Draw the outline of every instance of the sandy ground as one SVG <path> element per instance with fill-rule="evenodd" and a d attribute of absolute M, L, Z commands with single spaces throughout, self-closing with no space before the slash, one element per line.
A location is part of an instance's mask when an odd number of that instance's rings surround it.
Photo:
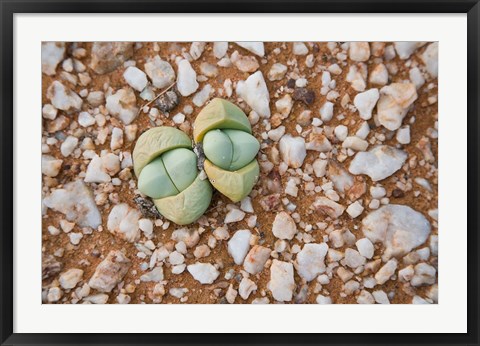
<path fill-rule="evenodd" d="M 120 286 L 124 292 L 127 285 L 134 286 L 134 292 L 128 293 L 132 303 L 152 303 L 151 293 L 157 283 L 151 282 L 140 282 L 139 278 L 144 272 L 140 267 L 141 263 L 149 260 L 137 257 L 138 250 L 134 244 L 125 241 L 107 231 L 106 221 L 114 203 L 99 206 L 103 222 L 103 231 L 94 230 L 92 234 L 85 235 L 77 246 L 71 244 L 67 233 L 52 236 L 47 229 L 51 224 L 59 229 L 59 223 L 64 215 L 48 208 L 43 219 L 42 236 L 44 256 L 50 255 L 59 249 L 64 249 L 64 255 L 55 257 L 62 265 L 62 272 L 71 268 L 79 268 L 84 271 L 83 278 L 77 287 L 88 281 L 103 258 L 113 249 L 122 250 L 133 263 Z M 319 109 L 326 99 L 319 91 L 321 87 L 321 74 L 314 71 L 319 64 L 327 66 L 338 61 L 323 42 L 308 45 L 310 53 L 314 54 L 316 62 L 312 69 L 305 66 L 305 56 L 294 56 L 291 43 L 265 43 L 265 59 L 256 58 L 260 64 L 259 70 L 266 77 L 273 63 L 282 63 L 290 67 L 285 78 L 278 81 L 267 81 L 272 112 L 275 113 L 275 102 L 281 95 L 291 74 L 303 75 L 308 81 L 307 88 L 316 92 L 316 100 L 310 106 L 295 100 L 290 115 L 280 123 L 286 127 L 286 133 L 296 134 L 296 117 L 305 109 L 311 109 L 313 116 L 318 116 Z M 163 264 L 165 294 L 160 303 L 180 303 L 179 299 L 167 293 L 170 288 L 183 287 L 189 289 L 185 303 L 223 303 L 228 285 L 238 288 L 242 267 L 235 264 L 227 251 L 227 241 L 219 241 L 207 258 L 201 258 L 201 262 L 218 264 L 220 275 L 212 285 L 202 285 L 185 270 L 181 275 L 172 275 L 168 263 Z M 430 79 L 418 92 L 418 98 L 402 123 L 407 125 L 413 116 L 416 120 L 411 126 L 411 143 L 401 146 L 410 156 L 423 157 L 416 145 L 429 129 L 433 129 L 437 120 L 437 102 L 430 103 L 428 98 L 437 95 L 437 79 Z M 396 187 L 395 183 L 401 175 L 406 173 L 401 170 L 381 182 L 391 203 L 407 205 L 427 216 L 429 210 L 437 209 L 437 174 L 429 172 L 426 166 L 418 165 L 409 172 L 415 176 L 428 177 L 434 193 L 424 193 L 421 187 L 416 186 L 410 191 L 392 194 Z M 270 176 L 263 170 L 252 199 L 258 226 L 251 229 L 245 220 L 227 226 L 231 235 L 238 229 L 249 229 L 258 236 L 262 245 L 273 249 L 276 239 L 271 230 L 276 211 L 263 211 L 259 203 L 266 191 L 262 188 Z M 137 46 L 131 59 L 141 70 L 147 59 L 158 54 L 163 59 L 170 61 L 176 71 L 176 64 L 169 58 L 189 50 L 190 43 L 143 43 Z M 329 283 L 322 286 L 320 292 L 315 292 L 316 280 L 305 284 L 295 271 L 296 293 L 303 286 L 309 287 L 306 303 L 315 303 L 318 293 L 329 295 L 334 303 L 356 303 L 358 293 L 342 296 L 344 282 L 334 273 Z M 346 80 L 347 68 L 343 68 L 342 74 L 333 77 L 337 83 L 335 89 L 340 95 L 335 103 L 335 115 L 341 112 L 346 116 L 341 121 L 335 116 L 327 125 L 334 127 L 341 124 L 347 124 L 350 129 L 358 127 L 359 121 L 358 113 L 340 105 L 343 96 L 348 93 L 352 100 L 356 92 Z M 82 158 L 62 157 L 58 145 L 51 145 L 49 154 L 63 160 L 62 169 L 49 188 L 45 186 L 45 193 L 77 178 L 80 172 L 85 171 L 89 161 Z M 89 91 L 105 90 L 106 85 L 116 90 L 127 85 L 122 76 L 125 69 L 122 65 L 111 73 L 99 75 L 86 68 L 93 81 L 86 87 L 65 83 L 78 93 L 85 88 Z M 210 222 L 201 235 L 198 245 L 206 244 L 209 236 L 216 227 L 222 226 L 226 212 L 225 207 L 231 201 L 215 191 L 209 210 L 204 215 Z M 413 288 L 397 280 L 390 280 L 379 287 L 386 292 L 394 292 L 391 303 L 411 303 L 413 294 L 423 297 L 430 286 Z M 322 214 L 308 212 L 316 196 L 305 193 L 300 183 L 298 197 L 287 196 L 296 205 L 302 221 L 312 225 L 326 220 Z M 247 78 L 251 74 L 239 71 L 235 66 L 219 68 L 218 76 L 201 83 L 199 89 L 208 82 L 216 92 L 211 97 L 215 97 L 227 78 L 234 83 Z M 269 268 L 265 268 L 260 274 L 250 277 L 259 288 L 245 300 L 237 296 L 235 303 L 251 303 L 255 298 L 267 297 L 273 302 L 271 292 L 266 288 L 270 277 Z M 349 229 L 358 239 L 362 238 L 361 219 L 369 213 L 368 203 L 370 199 L 368 192 L 363 196 L 365 211 L 358 217 L 352 220 L 345 212 L 336 222 L 337 227 Z M 187 104 L 193 106 L 193 113 L 185 116 L 191 125 L 201 108 L 192 104 L 192 96 L 181 98 L 179 105 L 172 111 L 169 118 L 160 113 L 159 117 L 165 125 L 178 126 L 171 121 L 172 115 L 182 111 Z M 153 242 L 173 247 L 171 233 L 180 227 L 172 223 L 166 230 L 155 226 Z M 112 188 L 118 196 L 118 201 L 127 203 L 134 208 L 135 189 L 128 188 L 128 181 Z M 387 63 L 398 66 L 398 73 L 388 75 L 391 82 L 409 79 L 409 69 L 406 62 L 397 57 Z M 190 62 L 199 75 L 201 61 L 216 65 L 218 60 L 212 55 L 213 43 L 208 43 L 200 59 Z M 60 80 L 59 73 L 63 70 L 60 64 L 55 75 L 43 75 L 42 88 L 42 103 L 49 103 L 46 90 L 54 80 Z M 154 125 L 153 121 L 142 112 L 133 123 L 139 126 L 137 136 Z M 67 56 L 75 48 L 84 47 L 87 53 L 81 60 L 85 66 L 89 67 L 91 43 L 67 44 Z M 49 288 L 58 286 L 58 274 L 43 281 L 44 297 Z M 67 289 L 59 303 L 77 302 L 72 291 Z M 253 134 L 260 140 L 265 128 L 261 121 L 253 127 Z M 326 230 L 315 230 L 310 233 L 317 242 L 323 242 Z M 255 56 L 248 51 L 230 42 L 229 54 L 237 49 L 242 55 Z M 319 156 L 319 152 L 309 150 L 303 165 L 311 163 Z M 185 259 L 186 265 L 197 262 L 193 255 L 193 249 L 189 249 Z M 95 151 L 110 150 L 110 139 L 102 145 L 96 145 Z M 431 147 L 437 163 L 437 139 L 430 139 Z M 109 296 L 108 303 L 116 303 L 116 297 L 120 291 L 118 287 Z M 369 138 L 376 133 L 388 133 L 383 127 L 374 127 L 370 133 Z M 135 143 L 126 141 L 121 151 L 132 151 Z M 387 137 L 383 144 L 398 146 L 394 136 Z M 261 153 L 269 155 L 276 143 L 270 143 Z M 124 127 L 120 121 L 112 117 L 108 121 L 115 126 Z M 384 248 L 377 244 L 374 257 L 380 257 Z M 80 141 L 86 136 L 94 137 L 94 132 L 88 129 L 80 137 Z M 136 91 L 138 108 L 146 103 Z M 423 64 L 415 53 L 408 61 Z M 68 114 L 71 126 L 75 121 L 78 113 Z M 302 247 L 303 243 L 294 238 L 289 242 L 291 247 L 297 244 Z M 230 279 L 225 279 L 225 274 L 232 269 L 236 274 Z M 315 184 L 322 185 L 322 179 L 312 174 Z M 289 176 L 281 176 L 281 184 L 284 188 Z M 431 255 L 427 262 L 432 263 L 436 266 L 437 258 Z M 353 157 L 349 157 L 341 164 L 346 168 Z M 229 100 L 237 104 L 235 91 Z M 375 57 L 370 57 L 367 66 L 374 64 Z M 372 186 L 372 181 L 366 176 L 367 187 Z M 239 103 L 248 113 L 249 107 L 243 103 Z M 280 48 L 280 54 L 273 54 L 274 48 Z M 44 131 L 44 138 L 55 135 Z M 196 223 L 187 227 L 194 229 L 200 226 Z M 432 234 L 437 234 L 437 228 L 432 226 Z M 43 119 L 44 127 L 48 125 L 49 120 Z M 348 246 L 336 249 L 343 252 Z M 429 217 L 430 222 L 435 226 L 436 222 Z M 354 276 L 361 281 L 362 274 Z M 405 266 L 400 260 L 399 269 Z M 414 191 L 422 191 L 416 197 Z M 84 109 L 90 109 L 85 102 Z M 367 89 L 373 86 L 368 82 Z"/>

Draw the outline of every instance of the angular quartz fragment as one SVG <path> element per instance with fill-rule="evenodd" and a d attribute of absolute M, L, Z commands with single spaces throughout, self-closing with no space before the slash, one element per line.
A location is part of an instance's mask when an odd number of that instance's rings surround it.
<path fill-rule="evenodd" d="M 44 199 L 44 204 L 48 207 L 66 215 L 67 220 L 72 221 L 83 227 L 87 227 L 96 228 L 100 225 L 102 221 L 100 213 L 94 200 L 93 195 L 89 188 L 80 180 L 75 180 L 77 181 L 65 184 L 62 189 L 53 190 L 51 194 Z"/>
<path fill-rule="evenodd" d="M 420 213 L 407 206 L 391 204 L 382 207 L 368 214 L 362 221 L 362 229 L 365 236 L 373 243 L 383 243 L 385 249 L 383 258 L 387 260 L 393 257 L 399 257 L 408 253 L 413 249 L 425 243 L 430 233 L 431 227 L 427 219 Z"/>
<path fill-rule="evenodd" d="M 349 169 L 350 173 L 357 175 L 360 174 L 366 174 L 374 181 L 382 180 L 390 176 L 401 168 L 407 158 L 407 153 L 401 150 L 385 145 L 380 145 L 367 152 L 358 152 L 350 164 Z"/>
<path fill-rule="evenodd" d="M 272 263 L 270 270 L 270 280 L 268 284 L 268 288 L 272 293 L 275 300 L 282 302 L 291 301 L 293 296 L 293 291 L 295 287 L 294 276 L 294 271 L 292 263 L 285 262 L 274 259 Z"/>
<path fill-rule="evenodd" d="M 121 281 L 126 274 L 132 262 L 121 252 L 117 250 L 112 250 L 102 262 L 97 267 L 89 282 L 90 287 L 100 292 L 111 292 L 116 285 L 121 282 Z"/>

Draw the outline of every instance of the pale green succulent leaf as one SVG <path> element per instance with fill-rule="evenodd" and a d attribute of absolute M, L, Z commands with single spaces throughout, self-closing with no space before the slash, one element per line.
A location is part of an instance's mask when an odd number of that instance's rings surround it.
<path fill-rule="evenodd" d="M 193 136 L 196 143 L 202 142 L 204 135 L 209 131 L 215 129 L 235 129 L 251 133 L 251 125 L 246 115 L 239 107 L 228 101 L 220 98 L 215 98 L 206 106 L 202 110 L 197 116 L 194 123 L 194 127 Z"/>
<path fill-rule="evenodd" d="M 157 209 L 163 216 L 179 225 L 185 225 L 194 222 L 204 214 L 210 204 L 212 193 L 212 187 L 207 179 L 202 180 L 199 174 L 192 184 L 187 188 L 178 194 L 174 196 L 154 200 L 154 203 Z"/>
<path fill-rule="evenodd" d="M 139 177 L 142 170 L 147 164 L 162 154 L 170 150 L 178 148 L 192 148 L 192 142 L 188 136 L 183 132 L 175 128 L 162 126 L 150 129 L 142 134 L 137 141 L 132 155 L 134 170 L 137 177 Z"/>
<path fill-rule="evenodd" d="M 245 132 L 237 130 L 226 129 L 222 131 L 230 138 L 233 145 L 233 155 L 231 163 L 229 169 L 231 171 L 235 171 L 245 166 L 253 160 L 256 156 L 259 150 L 260 146 L 259 142 L 255 137 Z"/>
<path fill-rule="evenodd" d="M 179 148 L 168 151 L 161 156 L 166 170 L 171 180 L 179 192 L 182 191 L 192 184 L 198 174 L 197 165 L 197 157 L 193 151 L 185 148 Z"/>
<path fill-rule="evenodd" d="M 205 160 L 204 165 L 205 172 L 209 178 L 210 181 L 213 186 L 224 195 L 234 202 L 240 201 L 249 194 L 259 178 L 259 166 L 256 158 L 244 167 L 236 171 L 230 171 L 222 169 L 208 160 Z"/>
<path fill-rule="evenodd" d="M 178 194 L 179 191 L 171 180 L 169 175 L 166 170 L 161 157 L 158 157 L 143 168 L 138 179 L 138 189 L 144 194 L 152 198 L 162 198 Z"/>
<path fill-rule="evenodd" d="M 203 142 L 203 150 L 206 156 L 211 162 L 220 167 L 224 169 L 229 169 L 232 161 L 233 155 L 233 145 L 229 137 L 221 130 L 211 130 L 204 135 Z"/>

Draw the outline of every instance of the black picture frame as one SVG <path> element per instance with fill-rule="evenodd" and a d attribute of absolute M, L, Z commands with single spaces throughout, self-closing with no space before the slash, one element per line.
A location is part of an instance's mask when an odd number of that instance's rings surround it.
<path fill-rule="evenodd" d="M 118 345 L 229 344 L 243 345 L 264 344 L 355 344 L 359 345 L 374 344 L 390 344 L 479 345 L 479 258 L 478 253 L 480 248 L 478 214 L 479 178 L 479 110 L 480 96 L 479 83 L 480 79 L 479 68 L 480 33 L 479 28 L 480 5 L 478 0 L 391 0 L 263 0 L 257 1 L 247 0 L 163 1 L 159 0 L 81 1 L 52 0 L 26 1 L 0 0 L 1 22 L 1 57 L 0 93 L 1 109 L 0 124 L 1 134 L 0 177 L 1 195 L 0 218 L 1 222 L 0 239 L 1 248 L 0 259 L 1 278 L 0 289 L 0 341 L 2 345 L 58 345 L 113 344 Z M 468 210 L 468 334 L 313 334 L 113 334 L 64 334 L 60 333 L 38 334 L 13 333 L 13 239 L 14 225 L 13 220 L 14 182 L 13 161 L 13 34 L 13 16 L 17 13 L 224 13 L 246 12 L 255 13 L 467 13 L 468 67 L 468 121 Z"/>

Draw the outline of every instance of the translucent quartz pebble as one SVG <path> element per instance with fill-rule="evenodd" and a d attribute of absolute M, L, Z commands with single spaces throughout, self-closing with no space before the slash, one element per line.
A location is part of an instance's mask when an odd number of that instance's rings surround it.
<path fill-rule="evenodd" d="M 143 168 L 138 179 L 138 189 L 144 194 L 152 198 L 157 199 L 178 194 L 179 192 L 171 180 L 165 168 L 162 157 L 158 157 Z"/>

